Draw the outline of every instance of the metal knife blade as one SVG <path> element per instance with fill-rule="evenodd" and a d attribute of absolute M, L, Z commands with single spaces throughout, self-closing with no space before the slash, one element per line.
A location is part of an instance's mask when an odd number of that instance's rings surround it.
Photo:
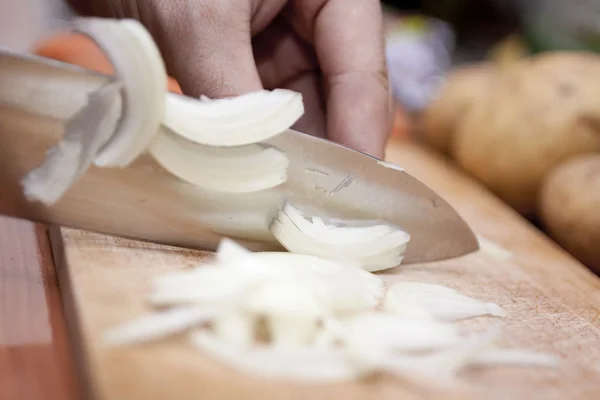
<path fill-rule="evenodd" d="M 177 246 L 214 250 L 223 235 L 234 238 L 253 250 L 271 250 L 280 248 L 268 231 L 270 221 L 283 202 L 288 201 L 308 212 L 338 218 L 381 220 L 400 226 L 411 235 L 403 264 L 435 261 L 464 255 L 479 249 L 476 237 L 462 218 L 438 195 L 413 177 L 389 164 L 332 142 L 290 130 L 266 142 L 287 153 L 290 163 L 287 182 L 273 189 L 247 194 L 225 194 L 207 191 L 181 181 L 160 168 L 149 156 L 142 156 L 129 167 L 122 169 L 90 168 L 70 190 L 52 208 L 24 199 L 20 182 L 27 173 L 41 163 L 47 150 L 61 137 L 66 120 L 86 105 L 87 96 L 115 78 L 47 59 L 8 52 L 0 52 L 0 214 L 69 227 Z"/>

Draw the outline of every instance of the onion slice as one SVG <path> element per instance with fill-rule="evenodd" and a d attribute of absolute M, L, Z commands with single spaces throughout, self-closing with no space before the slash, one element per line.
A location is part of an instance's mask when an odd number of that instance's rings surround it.
<path fill-rule="evenodd" d="M 399 229 L 380 225 L 368 227 L 355 227 L 326 225 L 316 218 L 308 219 L 296 208 L 289 203 L 285 203 L 283 207 L 272 222 L 269 229 L 275 238 L 290 252 L 313 255 L 342 262 L 352 262 L 357 263 L 367 271 L 378 271 L 394 267 L 400 264 L 410 238 L 409 234 Z"/>
<path fill-rule="evenodd" d="M 291 379 L 295 381 L 305 381 L 315 383 L 323 382 L 344 381 L 354 379 L 361 375 L 362 371 L 349 362 L 344 351 L 339 349 L 329 349 L 305 347 L 295 348 L 276 348 L 255 347 L 250 349 L 237 347 L 223 341 L 206 331 L 198 330 L 190 334 L 190 340 L 193 346 L 208 355 L 242 372 L 274 379 Z"/>
<path fill-rule="evenodd" d="M 400 282 L 390 286 L 384 305 L 386 311 L 401 315 L 413 315 L 417 312 L 422 313 L 424 309 L 435 319 L 446 321 L 452 321 L 486 315 L 499 316 L 507 315 L 497 304 L 478 300 L 462 294 L 451 288 L 433 284 L 414 282 Z"/>
<path fill-rule="evenodd" d="M 31 201 L 40 201 L 47 205 L 52 205 L 57 202 L 77 179 L 87 171 L 97 152 L 109 139 L 113 134 L 121 116 L 122 106 L 121 93 L 122 83 L 114 80 L 88 95 L 88 103 L 69 120 L 65 127 L 65 135 L 57 145 L 49 150 L 45 160 L 41 166 L 29 172 L 22 182 L 25 196 Z"/>
<path fill-rule="evenodd" d="M 304 108 L 301 94 L 293 91 L 281 89 L 276 89 L 271 91 L 264 90 L 256 91 L 230 98 L 212 100 L 207 98 L 199 100 L 171 93 L 167 94 L 166 109 L 164 121 L 164 125 L 188 140 L 201 144 L 212 146 L 240 146 L 260 142 L 271 138 L 283 132 L 292 126 L 304 114 Z"/>
<path fill-rule="evenodd" d="M 115 133 L 97 155 L 94 162 L 99 167 L 125 167 L 137 158 L 150 144 L 155 137 L 165 114 L 165 94 L 167 90 L 167 76 L 165 66 L 159 51 L 151 36 L 141 23 L 131 19 L 117 20 L 98 18 L 77 18 L 74 23 L 76 31 L 88 35 L 103 49 L 113 65 L 119 78 L 124 82 L 125 90 L 124 116 Z"/>
<path fill-rule="evenodd" d="M 107 331 L 104 336 L 104 342 L 109 345 L 114 346 L 120 346 L 130 344 L 136 344 L 159 339 L 178 333 L 182 332 L 194 326 L 208 322 L 212 318 L 218 313 L 215 309 L 211 310 L 195 308 L 176 308 L 169 310 L 151 314 L 137 319 Z"/>
<path fill-rule="evenodd" d="M 187 182 L 203 188 L 215 191 L 233 193 L 241 193 L 254 192 L 271 188 L 279 185 L 287 180 L 287 170 L 289 163 L 287 156 L 277 149 L 256 144 L 241 147 L 221 148 L 202 145 L 192 142 L 177 135 L 168 129 L 163 128 L 150 148 L 150 152 L 160 165 L 175 176 Z"/>

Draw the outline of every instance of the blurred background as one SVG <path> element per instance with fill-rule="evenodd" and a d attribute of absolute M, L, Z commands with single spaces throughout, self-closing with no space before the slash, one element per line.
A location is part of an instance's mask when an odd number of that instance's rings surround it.
<path fill-rule="evenodd" d="M 393 137 L 419 142 L 448 159 L 450 165 L 460 168 L 549 235 L 583 263 L 600 273 L 600 57 L 600 0 L 400 0 L 384 1 L 387 61 L 396 107 Z"/>

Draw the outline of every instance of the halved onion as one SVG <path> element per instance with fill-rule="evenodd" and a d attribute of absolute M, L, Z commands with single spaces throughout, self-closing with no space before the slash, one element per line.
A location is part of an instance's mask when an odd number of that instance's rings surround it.
<path fill-rule="evenodd" d="M 167 76 L 165 66 L 159 51 L 148 31 L 137 21 L 128 19 L 120 20 L 97 18 L 77 18 L 74 22 L 76 31 L 88 35 L 102 48 L 113 65 L 119 78 L 124 82 L 125 88 L 124 116 L 114 134 L 98 153 L 94 161 L 97 166 L 106 167 L 124 167 L 136 159 L 150 144 L 155 137 L 165 114 L 165 94 L 167 90 Z"/>
<path fill-rule="evenodd" d="M 220 148 L 207 146 L 194 143 L 173 133 L 168 129 L 163 128 L 150 147 L 150 152 L 162 167 L 179 178 L 187 182 L 207 189 L 221 192 L 236 193 L 256 192 L 277 186 L 286 181 L 289 161 L 285 154 L 274 148 L 256 144 L 239 147 Z"/>
<path fill-rule="evenodd" d="M 198 100 L 175 94 L 169 93 L 167 97 L 164 125 L 185 138 L 196 143 L 213 146 L 240 146 L 260 142 L 276 136 L 291 127 L 304 113 L 304 108 L 301 94 L 293 91 L 281 89 L 276 89 L 271 91 L 264 90 L 252 92 L 235 97 L 213 100 L 206 98 Z"/>
<path fill-rule="evenodd" d="M 374 226 L 366 227 L 357 227 L 326 225 L 316 218 L 308 219 L 296 208 L 289 203 L 286 203 L 271 223 L 270 230 L 274 237 L 290 252 L 313 255 L 342 262 L 350 262 L 358 264 L 367 271 L 378 271 L 394 267 L 400 264 L 410 238 L 409 234 L 399 229 L 379 224 Z"/>
<path fill-rule="evenodd" d="M 57 145 L 49 150 L 42 165 L 28 173 L 22 181 L 25 196 L 31 201 L 39 201 L 50 206 L 57 202 L 79 177 L 87 171 L 99 149 L 106 143 L 113 134 L 121 117 L 122 107 L 121 89 L 123 84 L 119 81 L 114 81 L 105 85 L 88 96 L 88 103 L 69 120 L 65 127 L 65 135 Z"/>

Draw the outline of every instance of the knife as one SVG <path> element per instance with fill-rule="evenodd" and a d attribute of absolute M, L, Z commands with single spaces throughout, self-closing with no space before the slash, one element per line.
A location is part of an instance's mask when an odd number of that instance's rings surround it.
<path fill-rule="evenodd" d="M 380 220 L 399 226 L 411 235 L 403 264 L 429 262 L 462 256 L 478 250 L 478 241 L 467 224 L 448 203 L 426 186 L 396 166 L 326 140 L 289 130 L 265 142 L 287 153 L 290 160 L 287 182 L 277 187 L 254 193 L 237 194 L 212 192 L 181 181 L 158 166 L 150 156 L 143 155 L 126 168 L 89 168 L 56 204 L 50 206 L 28 201 L 24 196 L 21 182 L 24 176 L 42 163 L 47 151 L 62 137 L 66 121 L 85 106 L 89 95 L 117 78 L 45 58 L 0 50 L 0 214 L 50 224 L 181 247 L 214 250 L 223 236 L 232 238 L 254 251 L 280 250 L 280 246 L 268 231 L 270 221 L 285 200 L 311 213 L 324 214 L 333 218 Z"/>

